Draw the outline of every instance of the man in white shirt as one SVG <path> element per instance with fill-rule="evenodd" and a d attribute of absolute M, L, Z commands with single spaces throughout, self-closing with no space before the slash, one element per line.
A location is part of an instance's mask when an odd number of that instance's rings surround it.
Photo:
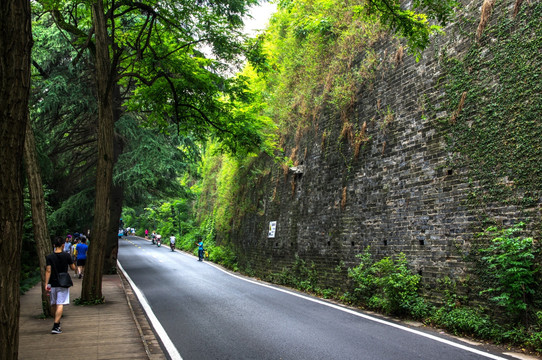
<path fill-rule="evenodd" d="M 170 246 L 172 251 L 174 251 L 175 247 L 175 243 L 176 239 L 174 235 L 172 234 L 171 233 L 170 240 Z"/>

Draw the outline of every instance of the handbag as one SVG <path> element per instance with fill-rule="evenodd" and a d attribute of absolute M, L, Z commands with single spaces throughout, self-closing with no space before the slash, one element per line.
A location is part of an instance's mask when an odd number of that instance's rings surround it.
<path fill-rule="evenodd" d="M 67 288 L 68 288 L 74 285 L 73 284 L 71 277 L 68 272 L 63 272 L 59 273 L 56 268 L 56 264 L 55 266 L 53 262 L 53 264 L 55 269 L 55 271 L 57 274 L 58 284 L 59 282 L 60 287 Z"/>
<path fill-rule="evenodd" d="M 60 287 L 67 288 L 68 288 L 74 285 L 73 284 L 71 277 L 68 272 L 64 272 L 62 273 L 58 273 L 58 280 Z"/>

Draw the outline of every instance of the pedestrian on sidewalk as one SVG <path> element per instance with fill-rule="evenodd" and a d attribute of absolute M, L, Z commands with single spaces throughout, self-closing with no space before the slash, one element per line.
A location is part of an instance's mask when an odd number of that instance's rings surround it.
<path fill-rule="evenodd" d="M 87 257 L 88 246 L 86 243 L 86 238 L 82 238 L 80 243 L 78 244 L 76 248 L 77 252 L 77 261 L 78 275 L 79 279 L 81 279 L 83 275 Z"/>
<path fill-rule="evenodd" d="M 66 240 L 63 247 L 63 251 L 67 253 L 69 253 L 71 252 L 72 242 L 71 242 L 72 240 L 71 235 L 68 235 L 68 237 L 66 237 Z"/>
<path fill-rule="evenodd" d="M 71 254 L 73 262 L 75 265 L 77 262 L 77 249 L 76 251 L 77 246 L 80 242 L 80 238 L 76 238 L 71 248 Z M 72 270 L 74 270 L 74 276 L 78 276 L 77 267 L 74 265 L 76 267 Z"/>
<path fill-rule="evenodd" d="M 66 239 L 65 237 L 65 241 L 66 243 L 70 242 L 70 244 L 73 240 L 74 239 L 71 234 L 67 234 Z M 53 249 L 54 251 L 54 248 Z"/>
<path fill-rule="evenodd" d="M 54 252 L 46 256 L 46 263 L 45 282 L 46 292 L 50 297 L 50 302 L 52 306 L 52 311 L 54 318 L 54 324 L 51 333 L 54 334 L 58 334 L 62 333 L 60 326 L 60 322 L 63 312 L 63 306 L 70 304 L 69 295 L 69 288 L 61 287 L 58 280 L 58 274 L 63 272 L 67 273 L 68 269 L 68 265 L 72 270 L 76 270 L 71 255 L 62 251 L 65 243 L 62 237 L 56 237 L 53 244 L 54 246 Z"/>

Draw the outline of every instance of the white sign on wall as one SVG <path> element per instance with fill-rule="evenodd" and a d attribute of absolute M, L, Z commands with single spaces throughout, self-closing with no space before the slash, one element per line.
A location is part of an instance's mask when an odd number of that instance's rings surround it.
<path fill-rule="evenodd" d="M 269 224 L 268 238 L 273 238 L 275 237 L 276 229 L 277 222 L 275 221 L 271 221 Z"/>

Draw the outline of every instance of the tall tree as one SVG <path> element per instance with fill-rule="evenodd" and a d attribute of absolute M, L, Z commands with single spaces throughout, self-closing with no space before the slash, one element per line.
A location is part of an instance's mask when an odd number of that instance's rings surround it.
<path fill-rule="evenodd" d="M 94 218 L 92 232 L 92 245 L 89 250 L 85 276 L 83 283 L 81 297 L 82 301 L 91 301 L 102 298 L 102 276 L 104 260 L 104 253 L 109 227 L 111 210 L 110 200 L 113 171 L 114 151 L 113 145 L 114 135 L 114 109 L 113 92 L 114 84 L 111 72 L 112 66 L 109 51 L 109 44 L 107 24 L 102 0 L 97 0 L 92 5 L 92 16 L 95 34 L 96 57 L 95 61 L 98 104 L 98 136 L 97 140 L 98 150 L 98 159 L 96 171 L 96 197 L 94 209 Z"/>
<path fill-rule="evenodd" d="M 28 117 L 28 104 L 30 85 L 30 55 L 32 44 L 30 13 L 30 4 L 28 0 L 5 0 L 0 3 L 0 81 L 0 150 L 0 219 L 0 288 L 0 353 L 4 359 L 16 359 L 18 352 L 18 335 L 20 306 L 19 283 L 21 267 L 21 254 L 23 211 L 23 173 L 22 164 L 26 122 Z"/>
<path fill-rule="evenodd" d="M 59 30 L 50 15 L 41 13 L 35 6 L 34 11 L 33 34 L 35 42 L 32 53 L 33 71 L 32 75 L 31 118 L 43 180 L 47 189 L 47 202 L 50 209 L 48 226 L 51 234 L 64 235 L 66 231 L 84 231 L 91 227 L 96 161 L 96 138 L 97 108 L 94 87 L 93 73 L 88 54 L 78 55 L 69 42 L 70 34 Z"/>
<path fill-rule="evenodd" d="M 40 269 L 41 283 L 45 284 L 45 269 L 46 267 L 45 258 L 51 249 L 51 243 L 49 235 L 46 217 L 45 202 L 41 172 L 37 155 L 35 140 L 30 121 L 27 121 L 26 128 L 24 151 L 24 156 L 26 172 L 31 204 L 32 221 L 34 238 L 35 238 Z M 42 297 L 42 306 L 43 314 L 47 316 L 51 316 L 51 306 L 44 286 L 41 286 Z"/>
<path fill-rule="evenodd" d="M 95 63 L 98 104 L 98 153 L 96 195 L 91 249 L 87 266 L 87 276 L 83 283 L 82 300 L 94 300 L 101 297 L 101 278 L 105 243 L 110 221 L 110 198 L 113 155 L 113 125 L 115 121 L 113 91 L 116 84 L 133 94 L 141 87 L 152 87 L 155 94 L 150 101 L 145 101 L 147 111 L 152 106 L 155 110 L 148 114 L 151 123 L 155 121 L 165 129 L 169 120 L 176 123 L 178 132 L 197 132 L 201 138 L 208 133 L 218 134 L 229 149 L 235 149 L 237 144 L 257 147 L 259 142 L 257 134 L 251 135 L 250 119 L 241 117 L 236 124 L 228 113 L 231 102 L 225 101 L 220 89 L 229 89 L 233 97 L 242 97 L 242 88 L 214 73 L 220 62 L 206 60 L 194 49 L 194 45 L 208 43 L 218 58 L 231 59 L 243 49 L 236 40 L 239 34 L 234 30 L 242 25 L 241 16 L 245 14 L 246 8 L 254 0 L 222 0 L 214 2 L 195 3 L 191 1 L 175 1 L 158 5 L 151 1 L 92 2 L 92 27 L 85 27 L 88 21 L 78 22 L 80 13 L 64 17 L 62 12 L 81 10 L 76 6 L 68 6 L 63 9 L 49 8 L 61 28 L 79 37 L 78 47 L 90 48 L 95 55 Z M 45 6 L 55 5 L 43 0 Z M 193 79 L 196 73 L 200 74 L 200 79 Z"/>

